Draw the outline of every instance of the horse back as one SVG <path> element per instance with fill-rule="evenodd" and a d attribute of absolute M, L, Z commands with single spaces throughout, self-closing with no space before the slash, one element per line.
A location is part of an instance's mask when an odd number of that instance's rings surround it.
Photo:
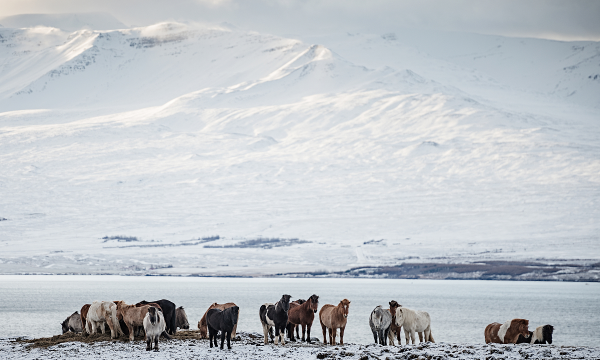
<path fill-rule="evenodd" d="M 327 304 L 323 305 L 319 313 L 319 319 L 322 325 L 324 325 L 329 328 L 337 328 L 337 326 L 335 326 L 337 322 L 334 318 L 334 311 L 336 308 L 336 306 L 330 304 Z"/>
<path fill-rule="evenodd" d="M 485 342 L 488 343 L 503 343 L 499 337 L 498 334 L 499 329 L 502 324 L 495 322 L 486 326 L 484 333 L 485 337 Z"/>
<path fill-rule="evenodd" d="M 312 325 L 314 318 L 314 314 L 312 310 L 307 306 L 310 303 L 306 302 L 302 303 L 304 304 L 299 304 L 292 302 L 288 311 L 288 320 L 290 323 L 302 325 Z"/>

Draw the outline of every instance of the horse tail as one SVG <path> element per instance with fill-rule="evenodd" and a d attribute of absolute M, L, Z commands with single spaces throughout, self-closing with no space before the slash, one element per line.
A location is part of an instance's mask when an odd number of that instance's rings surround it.
<path fill-rule="evenodd" d="M 429 338 L 427 339 L 425 339 L 425 341 L 429 341 L 433 343 L 435 343 L 430 326 L 428 326 L 428 330 Z"/>
<path fill-rule="evenodd" d="M 167 332 L 165 331 L 164 330 L 161 334 L 161 336 L 162 336 L 168 340 L 171 340 L 171 338 Z"/>
<path fill-rule="evenodd" d="M 114 327 L 117 337 L 124 335 L 124 334 L 120 326 L 120 323 L 117 317 L 117 305 L 113 303 L 110 307 L 111 315 L 111 320 L 113 324 L 113 329 Z"/>

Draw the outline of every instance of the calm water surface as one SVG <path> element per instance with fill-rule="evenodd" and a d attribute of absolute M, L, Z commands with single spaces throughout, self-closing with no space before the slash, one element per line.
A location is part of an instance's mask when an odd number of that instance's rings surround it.
<path fill-rule="evenodd" d="M 432 332 L 436 342 L 479 343 L 484 342 L 483 329 L 491 322 L 502 322 L 514 318 L 530 319 L 530 330 L 540 325 L 551 324 L 555 326 L 554 343 L 561 345 L 579 345 L 598 346 L 596 338 L 588 334 L 595 334 L 600 326 L 600 283 L 526 282 L 438 280 L 339 279 L 279 279 L 203 278 L 96 276 L 0 276 L 0 314 L 3 318 L 3 325 L 0 329 L 0 337 L 28 336 L 33 337 L 49 336 L 61 333 L 61 322 L 84 304 L 97 300 L 124 300 L 128 303 L 166 298 L 185 308 L 192 329 L 196 329 L 198 321 L 211 303 L 235 302 L 240 308 L 239 331 L 262 332 L 258 312 L 260 305 L 266 302 L 277 302 L 283 293 L 292 295 L 292 299 L 306 298 L 313 294 L 320 295 L 320 305 L 329 303 L 337 305 L 344 297 L 352 301 L 344 341 L 354 343 L 368 343 L 373 341 L 368 322 L 369 314 L 376 305 L 387 305 L 392 298 L 407 308 L 429 311 L 432 321 Z M 311 336 L 322 338 L 320 326 L 316 318 Z"/>

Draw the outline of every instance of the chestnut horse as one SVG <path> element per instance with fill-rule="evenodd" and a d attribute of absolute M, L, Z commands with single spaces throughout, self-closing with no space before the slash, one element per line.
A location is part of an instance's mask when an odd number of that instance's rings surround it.
<path fill-rule="evenodd" d="M 215 303 L 211 304 L 204 314 L 200 321 L 198 323 L 198 328 L 200 332 L 200 339 L 209 339 L 208 332 L 207 319 L 206 319 L 208 311 L 214 308 L 218 309 L 222 311 L 233 306 L 237 306 L 235 303 L 231 302 L 223 304 L 219 304 L 215 302 Z M 238 311 L 238 317 L 231 333 L 231 339 L 234 339 L 236 335 L 237 324 L 237 320 L 239 320 L 239 309 Z"/>
<path fill-rule="evenodd" d="M 525 337 L 529 337 L 529 332 L 528 327 L 529 321 L 525 319 L 511 319 L 502 324 L 496 322 L 486 326 L 484 333 L 486 343 L 516 344 L 520 334 Z"/>
<path fill-rule="evenodd" d="M 122 301 L 116 301 L 117 307 L 117 311 L 121 316 L 127 327 L 129 331 L 129 340 L 132 341 L 134 340 L 134 327 L 144 326 L 144 319 L 151 305 L 143 305 L 138 307 L 135 305 L 129 305 Z"/>
<path fill-rule="evenodd" d="M 295 341 L 294 336 L 294 329 L 298 325 L 302 325 L 302 341 L 311 342 L 310 337 L 310 333 L 313 321 L 314 321 L 314 315 L 318 309 L 318 300 L 319 296 L 313 294 L 309 299 L 298 305 L 293 306 L 294 302 L 290 303 L 290 308 L 288 312 L 288 332 L 291 341 Z M 306 334 L 306 340 L 304 339 Z"/>
<path fill-rule="evenodd" d="M 338 327 L 340 330 L 340 345 L 343 345 L 343 337 L 347 321 L 349 306 L 351 302 L 347 299 L 343 299 L 337 306 L 327 304 L 322 307 L 319 313 L 319 317 L 323 332 L 324 344 L 327 344 L 327 340 L 326 333 L 329 328 L 329 339 L 331 345 L 335 345 L 335 340 Z"/>

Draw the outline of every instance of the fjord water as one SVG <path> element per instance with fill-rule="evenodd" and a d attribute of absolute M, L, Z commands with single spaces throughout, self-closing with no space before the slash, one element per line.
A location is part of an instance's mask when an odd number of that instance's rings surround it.
<path fill-rule="evenodd" d="M 345 297 L 352 301 L 344 339 L 347 343 L 369 343 L 373 341 L 367 318 L 376 305 L 387 305 L 392 298 L 406 307 L 428 311 L 431 316 L 433 337 L 438 342 L 465 343 L 483 343 L 483 330 L 490 322 L 502 322 L 514 318 L 530 319 L 530 330 L 540 325 L 549 324 L 555 326 L 554 343 L 560 345 L 597 346 L 596 338 L 588 335 L 594 333 L 600 323 L 600 284 L 592 283 L 437 280 L 359 279 L 245 278 L 149 277 L 99 276 L 42 276 L 0 275 L 0 313 L 4 324 L 0 329 L 0 337 L 42 337 L 61 333 L 61 322 L 84 304 L 97 300 L 124 300 L 128 303 L 166 298 L 185 308 L 192 329 L 196 329 L 198 321 L 211 303 L 234 301 L 240 308 L 239 331 L 262 333 L 258 315 L 259 306 L 266 302 L 277 302 L 283 293 L 292 295 L 292 299 L 306 298 L 313 294 L 320 295 L 320 306 L 327 303 L 336 304 Z M 322 340 L 321 328 L 316 317 L 311 336 Z"/>

